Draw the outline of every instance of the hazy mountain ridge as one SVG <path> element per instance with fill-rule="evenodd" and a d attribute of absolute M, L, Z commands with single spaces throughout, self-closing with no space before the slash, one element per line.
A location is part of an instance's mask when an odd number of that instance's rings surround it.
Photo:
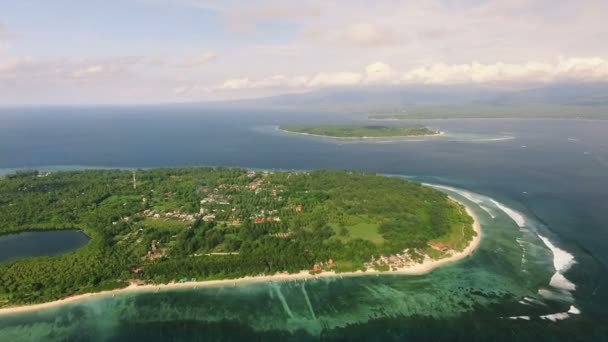
<path fill-rule="evenodd" d="M 608 118 L 608 83 L 563 83 L 524 89 L 502 89 L 476 86 L 464 86 L 460 85 L 440 86 L 435 85 L 421 86 L 368 87 L 331 89 L 295 94 L 289 94 L 257 99 L 214 103 L 214 105 L 289 110 L 324 110 L 374 115 L 385 114 L 398 114 L 413 118 L 487 117 L 576 117 L 601 119 Z"/>

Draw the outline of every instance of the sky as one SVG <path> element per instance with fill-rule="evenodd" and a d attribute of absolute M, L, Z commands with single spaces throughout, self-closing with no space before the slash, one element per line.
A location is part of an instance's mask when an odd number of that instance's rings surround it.
<path fill-rule="evenodd" d="M 159 103 L 228 100 L 307 92 L 321 89 L 397 85 L 469 85 L 495 87 L 530 87 L 559 82 L 585 82 L 608 81 L 608 25 L 606 21 L 608 1 L 604 0 L 336 0 L 256 0 L 17 0 L 0 0 L 0 105 Z"/>

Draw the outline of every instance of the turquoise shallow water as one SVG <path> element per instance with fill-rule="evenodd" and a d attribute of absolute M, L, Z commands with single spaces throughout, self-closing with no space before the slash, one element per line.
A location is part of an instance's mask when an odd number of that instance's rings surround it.
<path fill-rule="evenodd" d="M 573 120 L 462 120 L 416 121 L 452 134 L 447 139 L 349 143 L 272 133 L 266 128 L 284 124 L 321 123 L 365 123 L 364 118 L 335 114 L 214 111 L 187 107 L 132 108 L 48 108 L 0 110 L 0 174 L 19 168 L 51 165 L 48 169 L 204 165 L 238 166 L 263 169 L 345 169 L 412 176 L 415 180 L 469 190 L 470 203 L 482 221 L 484 237 L 478 250 L 469 258 L 422 276 L 380 276 L 327 279 L 296 283 L 270 283 L 153 293 L 127 294 L 90 300 L 46 311 L 0 318 L 0 341 L 109 340 L 193 340 L 226 339 L 301 340 L 321 338 L 351 340 L 565 340 L 607 341 L 608 301 L 608 248 L 608 122 Z M 482 194 L 513 210 L 510 215 Z M 509 140 L 495 140 L 493 137 L 510 136 Z M 543 236 L 553 250 L 539 237 Z"/>

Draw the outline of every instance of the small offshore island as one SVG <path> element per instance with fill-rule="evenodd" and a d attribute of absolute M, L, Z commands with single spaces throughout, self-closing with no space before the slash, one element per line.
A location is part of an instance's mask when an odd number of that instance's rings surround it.
<path fill-rule="evenodd" d="M 303 279 L 314 276 L 327 276 L 390 272 L 420 274 L 440 265 L 466 257 L 478 244 L 480 237 L 479 225 L 470 210 L 438 190 L 399 178 L 343 171 L 263 172 L 223 168 L 177 168 L 129 171 L 123 170 L 96 170 L 49 173 L 23 172 L 0 178 L 0 235 L 35 230 L 82 229 L 91 239 L 89 243 L 73 252 L 50 257 L 38 257 L 0 263 L 0 315 L 50 307 L 100 294 L 139 290 L 157 291 L 163 288 L 212 285 L 234 285 L 243 281 Z"/>
<path fill-rule="evenodd" d="M 442 135 L 441 132 L 432 130 L 424 126 L 419 125 L 397 126 L 369 125 L 324 125 L 314 126 L 294 125 L 292 126 L 279 126 L 279 130 L 291 133 L 296 133 L 315 136 L 338 138 L 353 139 L 386 138 L 417 137 Z"/>

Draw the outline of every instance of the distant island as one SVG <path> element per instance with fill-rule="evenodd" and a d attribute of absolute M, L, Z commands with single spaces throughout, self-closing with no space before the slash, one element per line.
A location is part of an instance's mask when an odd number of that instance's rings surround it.
<path fill-rule="evenodd" d="M 354 138 L 358 139 L 371 138 L 404 137 L 414 137 L 436 135 L 442 133 L 420 125 L 398 126 L 368 125 L 322 125 L 314 126 L 294 125 L 292 126 L 280 126 L 279 129 L 287 132 L 318 136 L 341 138 Z"/>
<path fill-rule="evenodd" d="M 399 108 L 389 109 L 378 109 L 367 115 L 367 118 L 373 120 L 414 120 L 425 119 L 429 120 L 434 119 L 508 119 L 512 118 L 523 119 L 586 119 L 603 120 L 608 119 L 608 107 L 599 105 L 598 106 L 530 104 L 526 105 L 521 104 L 505 105 L 473 104 L 456 104 L 452 105 L 413 105 Z"/>
<path fill-rule="evenodd" d="M 94 170 L 50 173 L 22 172 L 0 178 L 0 235 L 20 232 L 79 228 L 92 239 L 76 251 L 50 257 L 38 257 L 0 263 L 0 313 L 11 313 L 46 307 L 92 296 L 92 292 L 112 293 L 137 289 L 159 290 L 166 287 L 201 286 L 208 284 L 236 284 L 241 281 L 283 279 L 303 279 L 307 277 L 334 275 L 339 272 L 385 272 L 420 273 L 470 254 L 479 241 L 479 227 L 469 209 L 436 189 L 399 178 L 344 171 L 264 172 L 225 168 L 177 168 L 129 171 L 125 170 Z M 22 305 L 62 300 L 30 307 Z"/>

